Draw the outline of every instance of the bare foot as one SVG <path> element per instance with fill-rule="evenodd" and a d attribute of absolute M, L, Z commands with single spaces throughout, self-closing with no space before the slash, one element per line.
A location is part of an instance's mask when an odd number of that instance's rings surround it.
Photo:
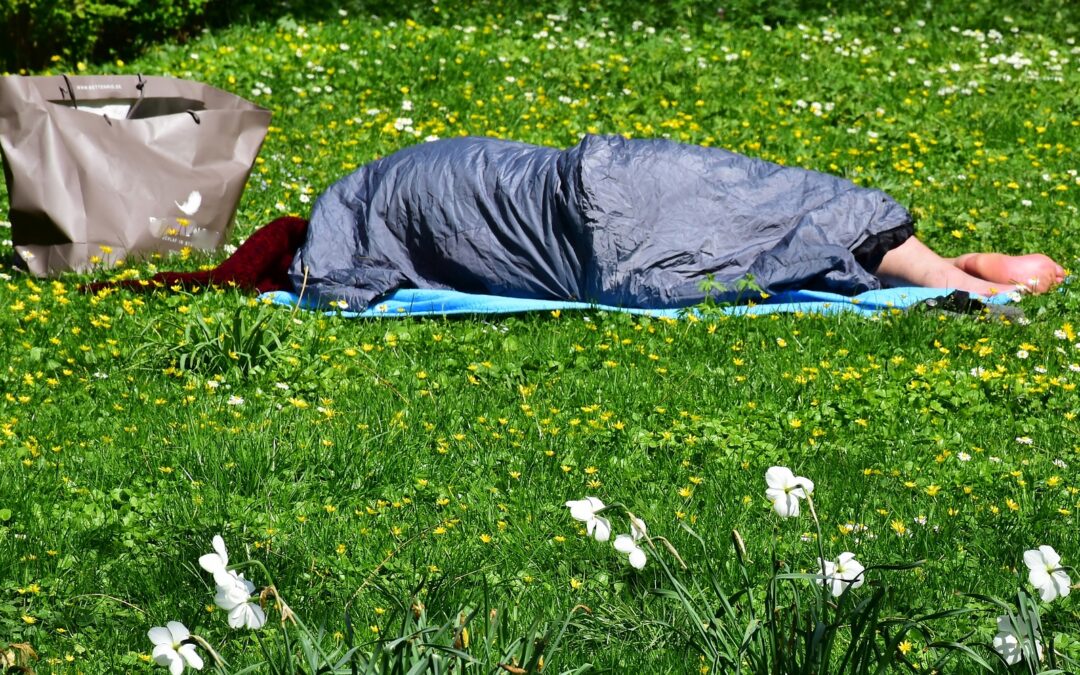
<path fill-rule="evenodd" d="M 969 273 L 957 263 L 960 259 L 953 260 L 942 258 L 915 237 L 911 237 L 902 244 L 886 253 L 875 273 L 886 284 L 894 286 L 918 286 L 932 288 L 962 290 L 988 297 L 1001 293 L 1011 293 L 1018 289 L 1015 284 L 994 281 Z"/>
<path fill-rule="evenodd" d="M 997 253 L 968 253 L 951 260 L 952 264 L 960 270 L 968 274 L 993 283 L 1016 285 L 1026 292 L 1043 293 L 1063 282 L 1065 275 L 1065 270 L 1048 256 L 1041 254 L 1013 256 Z"/>
<path fill-rule="evenodd" d="M 933 288 L 961 290 L 987 297 L 1003 293 L 1011 293 L 1022 289 L 1015 284 L 992 282 L 965 272 L 951 265 L 946 265 L 928 267 L 920 278 L 918 285 Z"/>

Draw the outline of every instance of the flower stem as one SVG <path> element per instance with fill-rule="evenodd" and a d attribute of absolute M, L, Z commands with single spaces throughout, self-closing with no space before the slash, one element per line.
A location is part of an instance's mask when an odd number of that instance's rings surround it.
<path fill-rule="evenodd" d="M 195 634 L 192 634 L 188 637 L 205 649 L 211 656 L 219 670 L 226 673 L 227 664 L 223 659 L 209 643 L 209 642 L 200 636 Z"/>
<path fill-rule="evenodd" d="M 646 534 L 646 539 L 651 543 L 655 541 L 658 541 L 664 544 L 667 550 L 673 555 L 680 565 L 682 569 L 686 570 L 688 567 L 677 551 L 667 538 L 660 536 L 653 537 Z"/>
<path fill-rule="evenodd" d="M 823 597 L 829 592 L 828 585 L 824 577 L 825 573 L 825 564 L 826 560 L 823 545 L 823 537 L 819 519 L 815 508 L 813 499 L 810 494 L 806 494 L 808 506 L 813 522 L 814 522 L 817 535 L 817 545 L 819 557 L 819 572 L 822 576 L 822 585 Z"/>

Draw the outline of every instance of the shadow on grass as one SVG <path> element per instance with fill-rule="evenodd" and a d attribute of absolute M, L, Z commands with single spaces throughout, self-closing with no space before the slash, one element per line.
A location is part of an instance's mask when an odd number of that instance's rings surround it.
<path fill-rule="evenodd" d="M 163 41 L 185 42 L 207 29 L 217 29 L 236 24 L 270 24 L 288 16 L 299 21 L 340 21 L 342 9 L 353 19 L 375 18 L 380 21 L 412 19 L 422 24 L 447 25 L 490 19 L 498 24 L 548 14 L 561 14 L 573 19 L 598 15 L 607 18 L 607 28 L 617 31 L 638 21 L 659 29 L 679 26 L 687 28 L 719 22 L 742 28 L 817 22 L 820 18 L 864 17 L 869 27 L 885 30 L 916 17 L 934 26 L 1006 31 L 1015 28 L 1063 39 L 1080 33 L 1080 3 L 1055 0 L 1016 0 L 1006 3 L 965 0 L 674 0 L 658 3 L 605 0 L 536 0 L 524 6 L 519 0 L 349 0 L 331 3 L 320 0 L 209 0 L 201 10 L 188 9 L 189 16 L 166 26 L 133 23 L 118 16 L 100 21 L 100 33 L 89 52 L 71 43 L 72 36 L 60 26 L 44 33 L 55 37 L 42 40 L 31 28 L 36 20 L 32 7 L 17 4 L 5 12 L 0 10 L 0 27 L 14 38 L 5 46 L 0 46 L 0 69 L 32 71 L 47 66 L 53 54 L 96 62 L 132 58 L 151 45 Z M 105 2 L 102 7 L 120 3 Z"/>
<path fill-rule="evenodd" d="M 211 25 L 226 25 L 232 23 L 273 21 L 285 16 L 307 20 L 333 20 L 339 17 L 338 10 L 344 9 L 353 17 L 375 16 L 383 20 L 423 19 L 426 23 L 452 23 L 458 19 L 488 16 L 504 21 L 539 14 L 583 15 L 593 13 L 604 15 L 617 27 L 638 21 L 656 27 L 689 26 L 721 21 L 737 26 L 779 25 L 813 21 L 823 17 L 863 16 L 871 23 L 891 28 L 895 23 L 917 18 L 937 26 L 1006 31 L 1014 27 L 1064 38 L 1080 33 L 1080 3 L 1055 0 L 1016 0 L 1007 3 L 975 2 L 968 0 L 674 0 L 658 3 L 593 0 L 570 2 L 563 0 L 535 0 L 525 6 L 518 0 L 355 0 L 329 4 L 321 0 L 277 0 L 271 3 L 242 0 L 238 2 L 212 2 L 206 15 Z"/>

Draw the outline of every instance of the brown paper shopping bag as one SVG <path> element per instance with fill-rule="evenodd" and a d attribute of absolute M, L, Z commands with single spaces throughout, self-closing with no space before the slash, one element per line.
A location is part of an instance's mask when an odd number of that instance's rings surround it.
<path fill-rule="evenodd" d="M 79 271 L 155 251 L 216 248 L 227 241 L 239 199 L 269 125 L 270 112 L 237 96 L 198 82 L 160 77 L 124 76 L 62 76 L 0 77 L 0 145 L 10 203 L 10 216 L 16 263 L 38 277 L 69 270 Z"/>

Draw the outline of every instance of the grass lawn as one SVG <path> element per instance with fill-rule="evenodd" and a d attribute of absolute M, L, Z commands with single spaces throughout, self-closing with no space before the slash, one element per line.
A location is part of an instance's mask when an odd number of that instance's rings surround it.
<path fill-rule="evenodd" d="M 843 603 L 881 597 L 882 616 L 916 618 L 944 609 L 965 609 L 879 643 L 890 672 L 978 672 L 977 661 L 933 643 L 958 641 L 1005 673 L 990 646 L 1002 608 L 975 592 L 1013 603 L 1028 584 L 1024 551 L 1053 545 L 1065 566 L 1080 563 L 1080 394 L 1080 294 L 1075 287 L 1022 301 L 1026 322 L 892 311 L 873 318 L 798 315 L 662 320 L 594 312 L 454 320 L 352 320 L 267 306 L 229 289 L 139 296 L 121 292 L 88 297 L 76 292 L 81 276 L 37 281 L 8 270 L 0 287 L 0 643 L 31 644 L 39 672 L 103 673 L 151 670 L 149 629 L 175 619 L 207 639 L 236 670 L 283 650 L 278 608 L 262 632 L 230 629 L 198 560 L 222 534 L 233 563 L 253 559 L 266 567 L 243 570 L 260 589 L 270 583 L 332 650 L 398 636 L 420 606 L 434 624 L 450 621 L 460 644 L 459 611 L 474 610 L 471 651 L 493 668 L 538 647 L 522 636 L 566 628 L 544 671 L 731 671 L 709 646 L 750 626 L 750 606 L 762 613 L 772 574 L 816 572 L 820 546 L 828 560 L 849 550 L 867 567 L 924 562 L 911 570 L 871 569 Z M 533 4 L 435 1 L 382 6 L 378 16 L 350 4 L 203 33 L 185 44 L 164 44 L 130 63 L 56 65 L 59 71 L 160 74 L 203 80 L 272 108 L 274 122 L 239 209 L 237 237 L 282 214 L 306 215 L 321 190 L 367 161 L 432 137 L 491 135 L 565 148 L 587 133 L 656 137 L 715 146 L 844 176 L 887 191 L 917 214 L 920 236 L 945 255 L 974 250 L 1041 251 L 1074 268 L 1080 255 L 1080 99 L 1078 11 L 974 9 L 965 3 L 869 3 L 802 13 L 734 1 L 721 14 L 713 5 L 678 3 L 668 12 L 646 3 Z M 640 572 L 609 545 L 591 540 L 563 503 L 589 495 L 624 505 L 677 550 L 688 569 L 659 541 Z M 260 316 L 277 339 L 246 374 L 236 360 L 180 362 L 195 352 L 200 326 L 229 334 L 238 315 L 246 335 Z M 812 480 L 821 537 L 808 512 L 783 520 L 765 499 L 765 471 L 778 464 Z M 1043 644 L 1080 659 L 1080 605 L 1076 594 L 1040 605 Z M 780 581 L 780 615 L 807 617 L 820 599 L 812 579 Z M 705 628 L 676 597 L 676 579 L 706 623 L 719 596 L 750 587 L 735 612 Z M 218 259 L 185 254 L 128 265 L 125 275 L 212 264 Z M 630 528 L 617 508 L 606 513 L 618 534 Z M 851 637 L 840 629 L 832 668 Z M 740 532 L 747 554 L 737 556 L 731 530 Z"/>

